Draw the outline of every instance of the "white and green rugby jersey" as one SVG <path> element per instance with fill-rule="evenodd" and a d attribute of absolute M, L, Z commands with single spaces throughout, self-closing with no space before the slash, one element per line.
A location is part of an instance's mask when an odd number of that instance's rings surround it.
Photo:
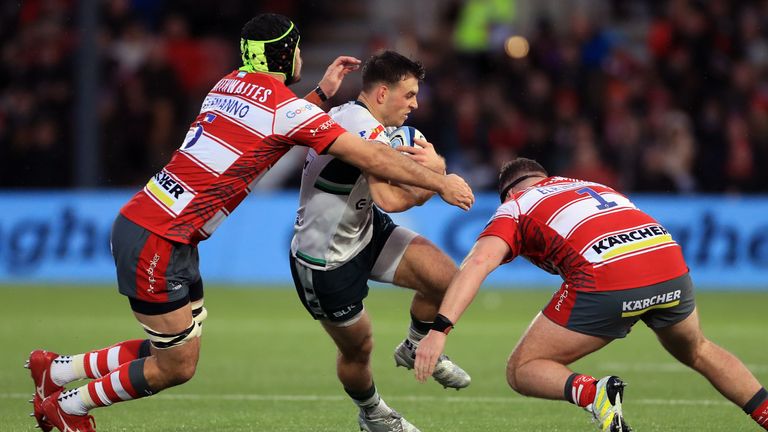
<path fill-rule="evenodd" d="M 291 252 L 295 258 L 310 268 L 321 270 L 330 270 L 340 266 L 356 256 L 370 241 L 372 236 L 373 202 L 367 181 L 359 169 L 329 155 L 320 155 L 309 149 L 302 176 L 300 202 L 294 227 L 294 234 L 291 245 Z M 389 139 L 383 125 L 377 121 L 361 102 L 352 101 L 330 109 L 329 115 L 346 130 L 363 138 L 389 144 Z"/>

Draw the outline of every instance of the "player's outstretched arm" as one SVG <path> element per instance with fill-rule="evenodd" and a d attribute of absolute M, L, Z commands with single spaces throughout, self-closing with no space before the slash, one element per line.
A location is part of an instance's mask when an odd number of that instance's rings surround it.
<path fill-rule="evenodd" d="M 455 174 L 443 175 L 426 168 L 388 146 L 380 145 L 373 145 L 350 133 L 344 133 L 338 137 L 328 150 L 329 154 L 339 158 L 346 162 L 356 166 L 367 173 L 392 181 L 419 187 L 437 192 L 448 203 L 466 210 L 474 204 L 474 196 L 471 189 L 463 179 Z"/>
<path fill-rule="evenodd" d="M 435 192 L 430 190 L 418 187 L 396 183 L 381 179 L 366 173 L 366 178 L 368 182 L 373 200 L 380 209 L 389 213 L 405 211 L 415 206 L 420 206 L 434 196 Z M 412 160 L 440 174 L 445 174 L 446 170 L 445 160 L 437 154 L 432 144 L 425 140 L 415 139 L 417 147 L 400 146 L 395 149 L 409 154 Z"/>
<path fill-rule="evenodd" d="M 435 192 L 427 189 L 388 181 L 366 173 L 366 178 L 368 182 L 373 200 L 379 208 L 386 212 L 401 212 L 416 206 L 420 206 L 434 196 Z M 445 160 L 436 153 L 432 144 L 424 140 L 417 140 L 420 147 L 400 146 L 395 149 L 409 153 L 410 159 L 440 174 L 445 174 Z"/>
<path fill-rule="evenodd" d="M 375 204 L 383 211 L 389 213 L 393 213 L 405 211 L 415 206 L 420 206 L 436 193 L 426 189 L 390 182 L 371 175 L 366 174 L 366 178 L 368 182 L 372 198 Z"/>
<path fill-rule="evenodd" d="M 461 265 L 460 270 L 450 283 L 440 307 L 439 314 L 455 324 L 477 294 L 482 283 L 489 274 L 502 263 L 510 250 L 506 242 L 498 237 L 492 236 L 488 236 L 479 238 Z M 417 381 L 423 382 L 432 375 L 439 356 L 443 353 L 446 341 L 447 333 L 431 330 L 425 338 L 420 342 L 416 352 L 414 370 Z"/>
<path fill-rule="evenodd" d="M 318 84 L 322 96 L 314 90 L 307 94 L 304 99 L 321 107 L 327 99 L 335 95 L 341 85 L 345 76 L 349 73 L 360 68 L 361 61 L 355 57 L 347 56 L 339 56 L 329 65 L 323 77 Z"/>

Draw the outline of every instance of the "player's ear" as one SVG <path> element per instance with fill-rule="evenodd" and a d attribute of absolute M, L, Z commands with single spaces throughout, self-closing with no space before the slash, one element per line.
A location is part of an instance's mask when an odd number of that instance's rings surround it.
<path fill-rule="evenodd" d="M 376 92 L 376 97 L 377 103 L 382 104 L 384 103 L 388 94 L 389 90 L 387 86 L 383 84 L 378 87 L 378 88 Z"/>

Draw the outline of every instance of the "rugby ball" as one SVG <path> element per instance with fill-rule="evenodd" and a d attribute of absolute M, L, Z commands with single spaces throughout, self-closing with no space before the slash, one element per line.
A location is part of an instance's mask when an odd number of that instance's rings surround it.
<path fill-rule="evenodd" d="M 420 131 L 413 127 L 409 126 L 402 126 L 389 133 L 390 143 L 391 147 L 396 148 L 402 146 L 406 146 L 413 147 L 418 145 L 414 143 L 414 138 L 426 140 L 425 136 Z"/>

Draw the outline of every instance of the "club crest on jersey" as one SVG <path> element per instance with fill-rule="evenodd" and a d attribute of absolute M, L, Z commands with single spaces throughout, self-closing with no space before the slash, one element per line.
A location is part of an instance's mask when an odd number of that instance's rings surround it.
<path fill-rule="evenodd" d="M 665 228 L 659 225 L 651 225 L 620 232 L 612 233 L 597 240 L 591 244 L 585 252 L 585 256 L 589 258 L 591 262 L 599 262 L 645 250 L 650 249 L 669 244 L 676 244 L 671 236 Z"/>
<path fill-rule="evenodd" d="M 163 169 L 152 177 L 144 188 L 148 195 L 174 215 L 178 215 L 183 209 L 192 199 L 194 195 L 188 187 L 176 177 Z"/>

